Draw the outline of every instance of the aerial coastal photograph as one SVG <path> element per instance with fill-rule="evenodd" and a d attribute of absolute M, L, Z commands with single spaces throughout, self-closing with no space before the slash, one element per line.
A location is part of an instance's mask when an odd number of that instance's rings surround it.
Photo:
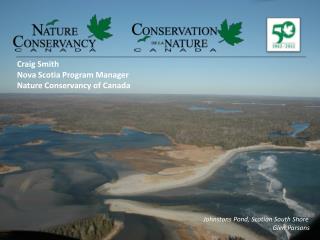
<path fill-rule="evenodd" d="M 163 1 L 94 0 L 89 2 L 36 0 L 5 0 L 0 3 L 0 15 L 3 33 L 0 48 L 0 240 L 288 240 L 320 240 L 320 129 L 319 32 L 315 31 L 320 3 L 315 0 L 304 2 L 292 0 Z"/>
<path fill-rule="evenodd" d="M 320 99 L 268 97 L 248 97 L 200 95 L 75 95 L 30 95 L 0 94 L 0 111 L 1 180 L 0 195 L 1 214 L 0 221 L 1 230 L 20 229 L 61 235 L 78 239 L 128 239 L 134 234 L 134 239 L 214 239 L 252 239 L 288 239 L 291 235 L 310 228 L 311 221 L 319 214 L 320 154 Z M 291 230 L 277 230 L 282 228 L 287 223 Z M 278 223 L 268 222 L 268 219 L 277 219 Z M 242 219 L 251 218 L 248 223 Z M 6 234 L 20 234 L 13 231 Z"/>

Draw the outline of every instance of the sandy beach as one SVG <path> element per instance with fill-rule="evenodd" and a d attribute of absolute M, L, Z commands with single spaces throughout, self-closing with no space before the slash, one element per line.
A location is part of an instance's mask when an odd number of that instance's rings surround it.
<path fill-rule="evenodd" d="M 164 208 L 159 206 L 155 207 L 153 205 L 141 203 L 140 202 L 125 200 L 115 199 L 105 201 L 110 207 L 110 211 L 115 212 L 122 212 L 138 214 L 155 217 L 163 219 L 175 221 L 182 222 L 191 226 L 197 227 L 201 226 L 212 233 L 210 240 L 214 236 L 219 236 L 219 239 L 227 239 L 228 236 L 239 236 L 247 240 L 255 240 L 266 239 L 260 236 L 246 228 L 238 224 L 230 222 L 226 223 L 218 222 L 203 222 L 204 217 L 207 217 L 207 214 L 203 213 L 170 209 Z M 216 217 L 211 215 L 210 215 L 212 217 Z"/>
<path fill-rule="evenodd" d="M 272 144 L 264 143 L 257 145 L 233 149 L 226 151 L 221 151 L 210 156 L 213 151 L 208 148 L 188 148 L 184 154 L 183 151 L 169 150 L 168 154 L 172 157 L 179 158 L 183 157 L 191 159 L 193 158 L 194 162 L 198 162 L 200 163 L 193 166 L 186 166 L 164 169 L 154 174 L 143 174 L 145 173 L 131 175 L 121 178 L 115 182 L 103 184 L 95 190 L 99 193 L 105 195 L 125 196 L 142 194 L 155 192 L 193 185 L 201 182 L 205 180 L 237 154 L 248 151 L 265 150 L 318 150 L 320 145 L 319 141 L 314 142 L 308 142 L 306 147 L 277 146 Z M 199 161 L 199 151 L 202 151 L 202 155 L 207 158 L 207 161 L 203 160 Z"/>
<path fill-rule="evenodd" d="M 103 240 L 111 240 L 123 229 L 124 225 L 121 221 L 114 221 L 114 225 L 112 229 L 107 236 L 102 239 Z"/>

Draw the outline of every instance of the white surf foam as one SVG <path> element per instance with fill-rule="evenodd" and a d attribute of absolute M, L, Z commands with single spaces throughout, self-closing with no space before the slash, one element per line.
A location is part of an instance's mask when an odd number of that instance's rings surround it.
<path fill-rule="evenodd" d="M 257 224 L 264 229 L 275 235 L 277 240 L 288 240 L 290 236 L 290 232 L 288 230 L 280 231 L 273 230 L 274 222 L 272 221 L 259 221 L 255 223 Z M 245 215 L 252 217 L 264 219 L 272 218 L 273 217 L 266 214 L 264 214 L 258 213 L 251 209 L 247 209 L 246 208 L 244 216 Z"/>
<path fill-rule="evenodd" d="M 311 218 L 315 216 L 315 214 L 301 205 L 296 201 L 287 197 L 287 189 L 283 186 L 282 182 L 273 176 L 273 173 L 277 171 L 277 157 L 273 155 L 269 155 L 267 156 L 262 156 L 259 161 L 254 159 L 250 159 L 247 163 L 251 178 L 254 179 L 257 174 L 263 177 L 267 180 L 266 188 L 270 197 L 278 199 L 279 202 L 284 202 L 288 208 L 293 210 L 297 216 L 302 217 L 309 217 Z"/>
<path fill-rule="evenodd" d="M 290 209 L 294 210 L 295 214 L 300 217 L 307 217 L 311 218 L 315 216 L 315 214 L 302 206 L 297 202 L 294 200 L 286 197 L 287 192 L 286 188 L 283 188 L 282 191 L 282 198 L 283 200 Z"/>
<path fill-rule="evenodd" d="M 259 172 L 259 174 L 268 180 L 267 187 L 267 189 L 269 193 L 273 193 L 277 191 L 281 191 L 282 187 L 282 183 L 277 179 L 266 174 L 267 173 Z"/>
<path fill-rule="evenodd" d="M 248 168 L 249 172 L 248 175 L 251 181 L 253 176 L 259 175 L 263 176 L 267 181 L 266 187 L 269 193 L 274 193 L 278 190 L 278 194 L 277 194 L 279 198 L 281 197 L 282 183 L 277 179 L 273 177 L 271 173 L 276 172 L 277 170 L 277 157 L 274 155 L 267 155 L 269 156 L 264 156 L 260 157 L 260 160 L 250 159 L 247 163 Z"/>
<path fill-rule="evenodd" d="M 277 157 L 273 155 L 269 155 L 271 156 L 264 157 L 264 159 L 261 164 L 258 165 L 258 170 L 261 171 L 267 170 L 270 171 L 275 171 L 277 170 L 276 166 L 277 164 L 276 159 L 277 161 Z"/>
<path fill-rule="evenodd" d="M 272 199 L 278 202 L 286 204 L 288 208 L 293 210 L 295 215 L 301 217 L 309 217 L 311 218 L 315 216 L 313 212 L 306 208 L 296 201 L 287 197 L 287 190 L 281 181 L 274 176 L 278 170 L 277 165 L 277 156 L 270 153 L 263 156 L 257 159 L 252 158 L 246 161 L 247 169 L 247 175 L 249 179 L 249 183 L 250 189 L 251 194 L 263 198 Z M 286 228 L 282 231 L 272 231 L 272 225 L 265 223 L 257 223 L 262 227 L 270 231 L 277 236 L 277 239 L 286 240 L 290 239 L 291 235 L 290 231 Z M 267 189 L 267 191 L 263 191 L 263 189 Z M 257 216 L 256 212 L 253 216 Z M 261 176 L 260 178 L 257 176 Z"/>
<path fill-rule="evenodd" d="M 284 230 L 288 240 L 289 239 L 291 238 L 291 234 L 289 230 L 287 229 L 287 225 L 285 224 L 283 224 Z"/>

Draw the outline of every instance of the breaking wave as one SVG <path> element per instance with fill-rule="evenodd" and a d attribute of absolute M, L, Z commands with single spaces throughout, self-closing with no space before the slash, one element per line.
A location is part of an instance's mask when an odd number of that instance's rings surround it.
<path fill-rule="evenodd" d="M 293 210 L 296 216 L 303 217 L 309 217 L 311 218 L 315 216 L 313 212 L 307 209 L 300 204 L 296 201 L 287 197 L 287 190 L 281 181 L 277 179 L 274 175 L 278 170 L 277 167 L 277 157 L 274 155 L 270 155 L 266 156 L 262 156 L 258 159 L 254 159 L 252 158 L 247 161 L 247 167 L 248 175 L 253 194 L 273 199 L 277 201 L 285 203 L 289 209 Z M 261 180 L 256 180 L 259 179 L 259 175 Z"/>
<path fill-rule="evenodd" d="M 281 190 L 282 188 L 282 183 L 280 181 L 273 177 L 269 176 L 266 174 L 262 172 L 259 172 L 259 174 L 265 178 L 268 182 L 267 183 L 267 189 L 269 193 L 273 193 L 278 190 Z"/>
<path fill-rule="evenodd" d="M 264 159 L 261 164 L 258 165 L 258 169 L 259 171 L 263 171 L 266 170 L 271 171 L 273 172 L 277 170 L 276 166 L 277 164 L 276 159 L 277 161 L 277 157 L 273 155 L 269 155 L 271 156 L 264 157 Z"/>
<path fill-rule="evenodd" d="M 282 198 L 283 200 L 290 209 L 294 210 L 295 214 L 300 217 L 307 217 L 311 218 L 315 216 L 315 214 L 302 206 L 297 202 L 295 200 L 291 199 L 286 196 L 287 191 L 286 188 L 283 188 L 282 191 Z"/>
<path fill-rule="evenodd" d="M 269 199 L 285 204 L 287 208 L 293 210 L 295 215 L 299 217 L 307 217 L 312 218 L 316 215 L 313 212 L 307 209 L 300 203 L 292 199 L 287 196 L 287 189 L 284 185 L 276 176 L 280 174 L 278 167 L 278 161 L 277 157 L 271 153 L 261 156 L 258 158 L 247 158 L 245 164 L 247 168 L 247 176 L 249 179 L 250 194 L 257 196 L 262 199 Z M 285 240 L 290 239 L 292 233 L 288 230 L 285 227 L 283 231 L 273 231 L 272 227 L 274 223 L 268 223 L 264 222 L 258 224 L 262 227 L 273 233 L 277 239 Z M 249 215 L 254 216 L 268 216 L 268 215 L 255 212 L 251 209 Z"/>

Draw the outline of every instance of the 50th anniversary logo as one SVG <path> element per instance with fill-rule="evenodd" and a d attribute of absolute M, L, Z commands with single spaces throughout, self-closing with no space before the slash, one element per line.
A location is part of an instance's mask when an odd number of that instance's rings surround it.
<path fill-rule="evenodd" d="M 234 47 L 244 41 L 241 36 L 242 26 L 242 22 L 238 22 L 229 24 L 226 18 L 219 26 L 147 26 L 140 22 L 132 24 L 131 30 L 133 38 L 133 44 L 132 53 L 173 53 L 177 54 L 190 52 L 197 53 L 216 53 L 218 46 L 223 43 Z M 14 47 L 14 51 L 18 53 L 93 53 L 97 52 L 96 45 L 103 41 L 108 39 L 113 36 L 111 29 L 111 17 L 102 18 L 98 19 L 96 15 L 90 18 L 86 27 L 68 26 L 62 25 L 61 19 L 53 19 L 45 23 L 36 24 L 32 24 L 31 34 L 28 36 L 21 34 L 14 36 L 12 42 Z"/>

